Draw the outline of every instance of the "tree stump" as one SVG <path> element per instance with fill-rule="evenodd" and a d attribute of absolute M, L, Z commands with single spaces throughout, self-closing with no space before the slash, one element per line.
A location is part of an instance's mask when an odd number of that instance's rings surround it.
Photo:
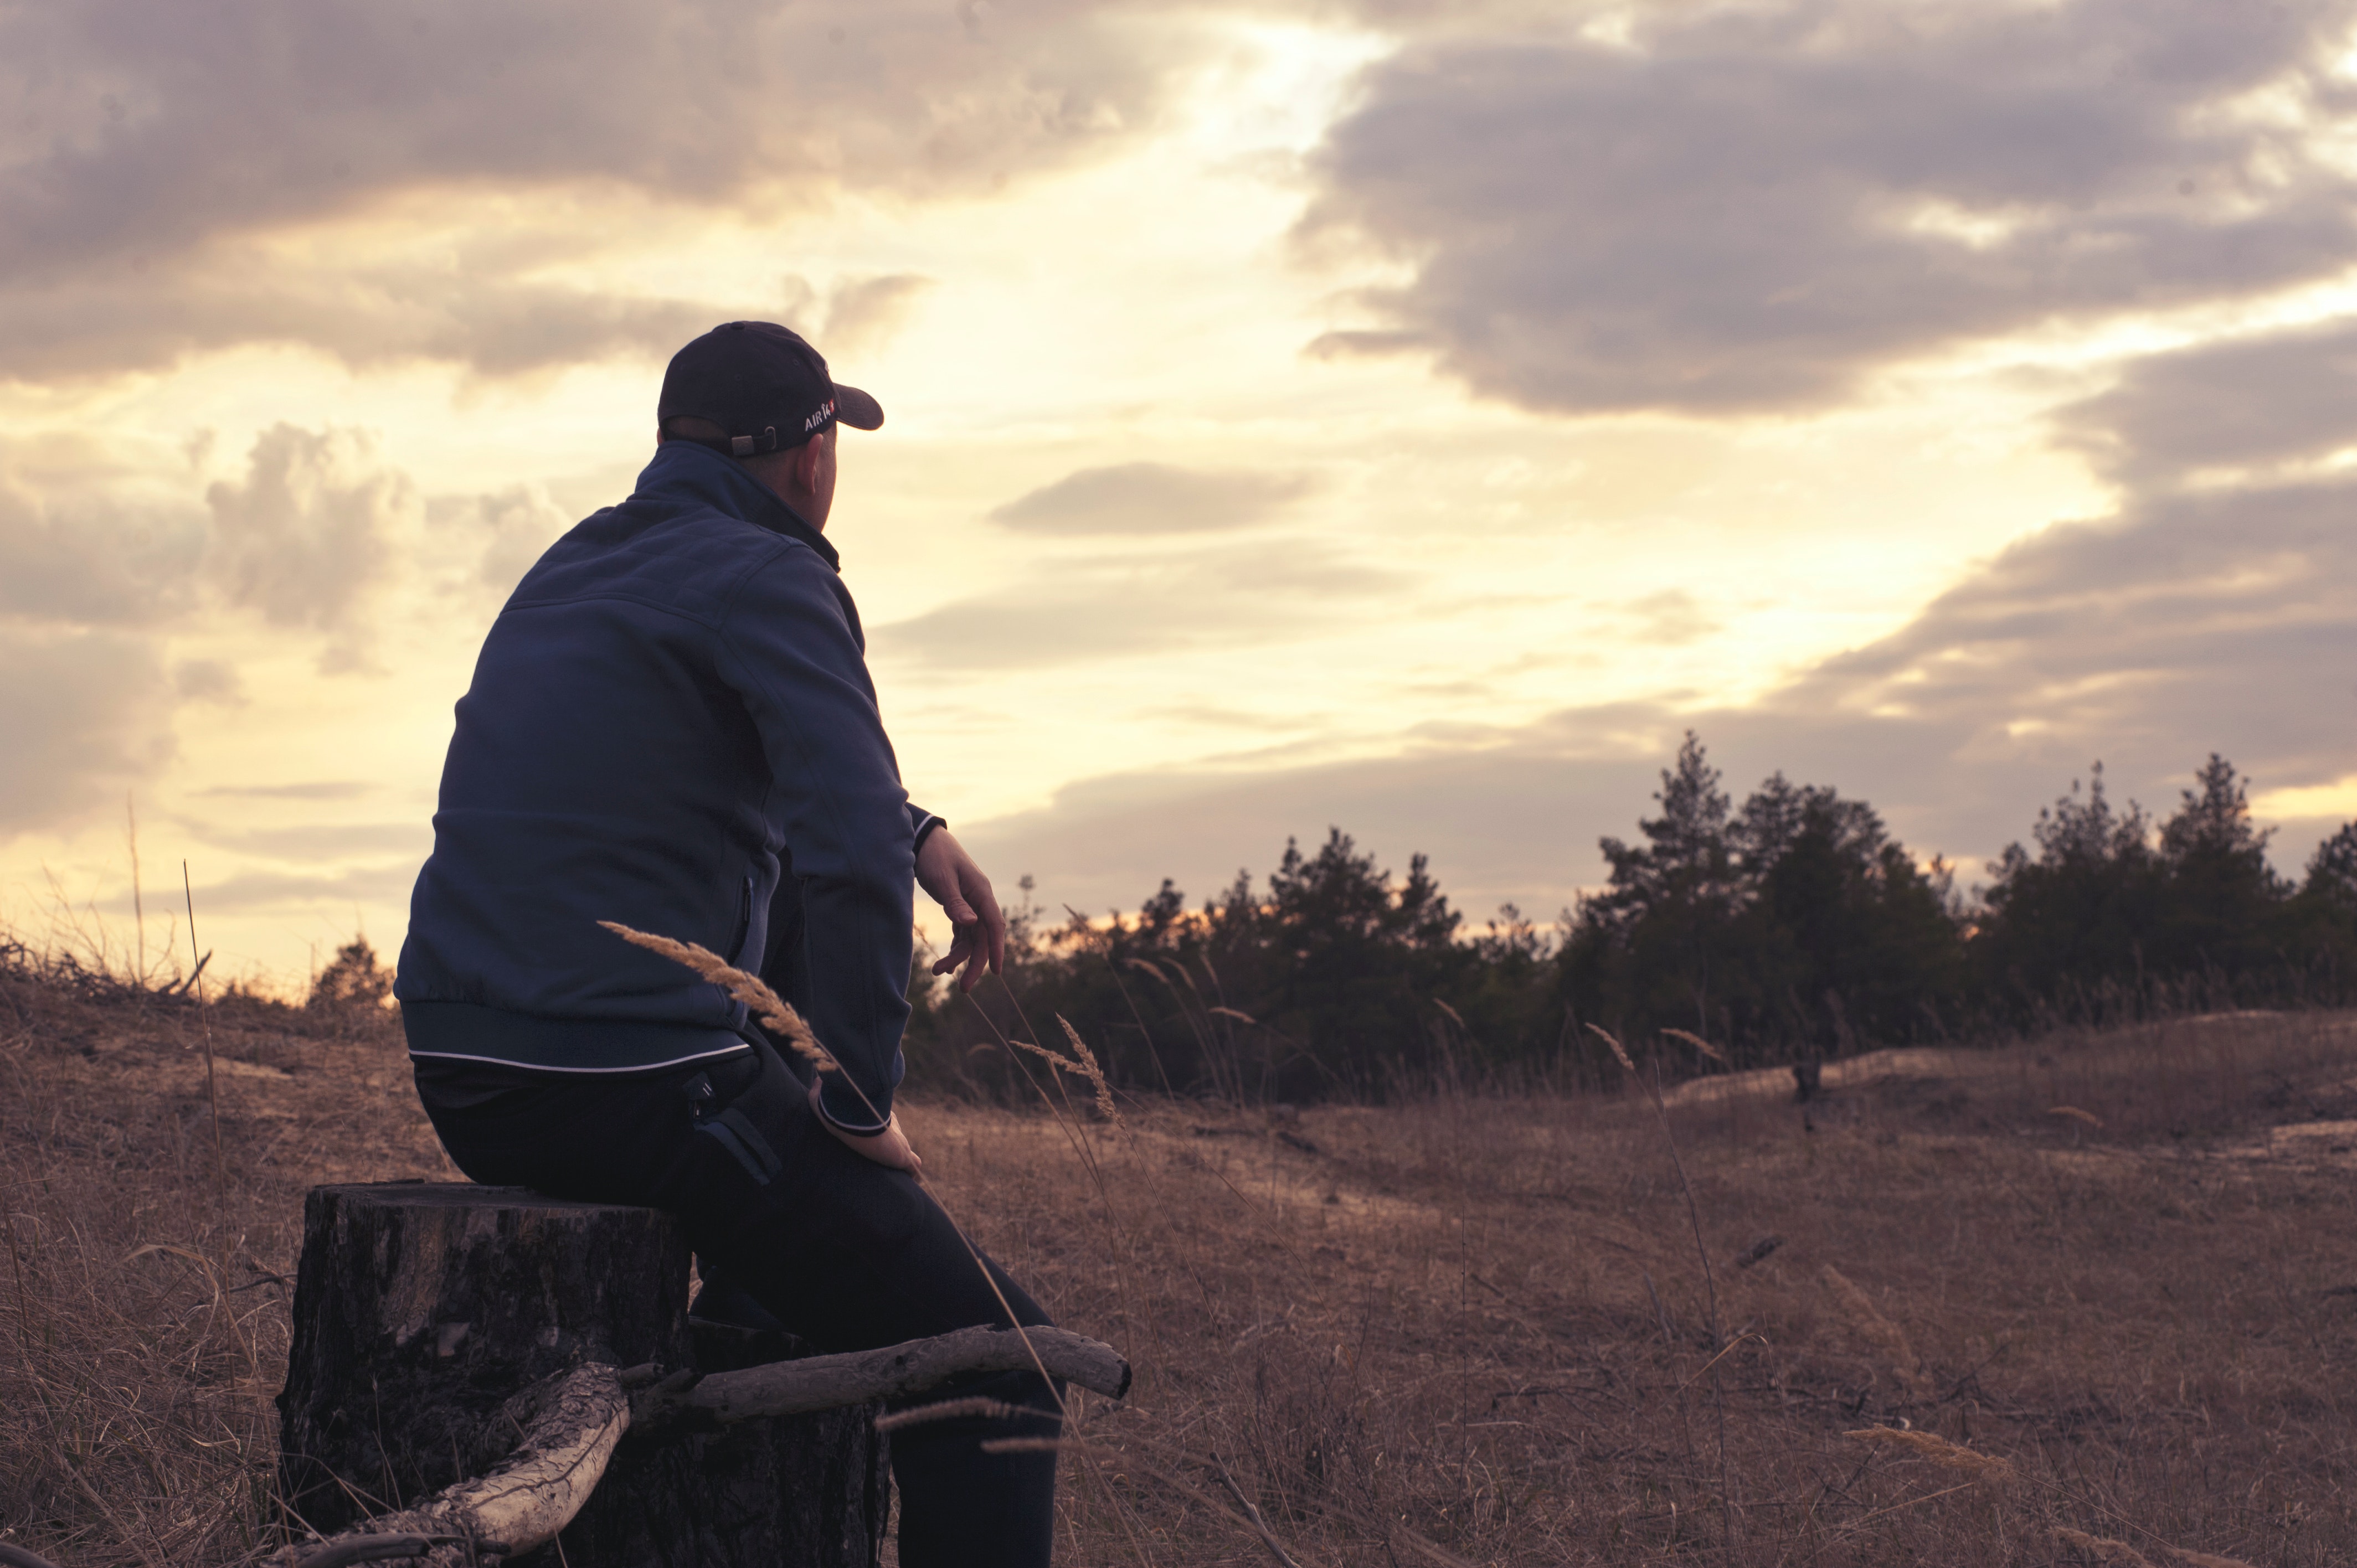
<path fill-rule="evenodd" d="M 716 1371 L 795 1355 L 789 1337 L 691 1326 L 687 1315 L 688 1247 L 675 1220 L 652 1209 L 559 1201 L 520 1188 L 398 1182 L 315 1187 L 307 1198 L 287 1382 L 282 1395 L 281 1490 L 296 1520 L 323 1533 L 419 1499 L 496 1463 L 517 1434 L 487 1430 L 502 1402 L 526 1386 L 587 1360 Z M 888 1499 L 884 1440 L 872 1432 L 873 1406 L 661 1436 L 627 1435 L 588 1504 L 558 1538 L 566 1568 L 855 1568 L 877 1563 Z M 511 1560 L 511 1568 L 558 1568 L 554 1544 Z"/>

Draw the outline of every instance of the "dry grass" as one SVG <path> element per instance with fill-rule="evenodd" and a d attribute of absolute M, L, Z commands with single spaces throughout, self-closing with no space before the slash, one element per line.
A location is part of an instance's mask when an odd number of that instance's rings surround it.
<path fill-rule="evenodd" d="M 286 1300 L 306 1188 L 320 1181 L 455 1176 L 434 1141 L 385 1018 L 320 1016 L 236 998 L 204 1009 L 217 1058 L 223 1155 L 216 1169 L 197 1008 L 125 999 L 87 1000 L 0 968 L 0 1204 L 10 1258 L 0 1269 L 0 1541 L 22 1541 L 73 1568 L 124 1564 L 199 1568 L 246 1561 L 265 1529 L 287 1337 Z"/>
<path fill-rule="evenodd" d="M 1705 1283 L 1661 1120 L 1638 1097 L 1506 1101 L 1458 1096 L 1398 1109 L 1312 1108 L 1292 1117 L 1167 1103 L 1124 1104 L 1122 1123 L 958 1106 L 903 1101 L 905 1122 L 954 1210 L 1071 1326 L 1121 1344 L 1139 1369 L 1125 1406 L 1088 1402 L 1066 1491 L 1067 1562 L 1406 1563 L 2050 1564 L 2133 1560 L 2309 1568 L 2357 1561 L 2344 1369 L 2357 1346 L 2357 1228 L 2351 1215 L 2357 1024 L 2323 1015 L 2228 1019 L 1829 1072 L 1830 1100 L 1802 1109 L 1772 1080 L 1673 1095 L 1668 1114 L 1717 1269 L 1723 1344 L 1706 1327 Z M 213 1173 L 192 1008 L 90 1003 L 0 977 L 0 1155 L 13 1262 L 0 1289 L 0 1532 L 79 1568 L 124 1563 L 227 1568 L 260 1540 L 301 1191 L 312 1182 L 421 1176 L 451 1180 L 414 1101 L 389 1020 L 321 1021 L 243 1002 L 210 1008 L 222 1072 L 225 1169 Z M 1726 1387 L 1727 1455 L 1722 1492 L 1712 1374 Z M 1770 1232 L 1784 1243 L 1747 1269 L 1733 1260 Z"/>

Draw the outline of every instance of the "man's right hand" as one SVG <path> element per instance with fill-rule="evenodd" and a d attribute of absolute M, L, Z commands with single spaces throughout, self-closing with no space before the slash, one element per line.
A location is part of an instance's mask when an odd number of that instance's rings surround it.
<path fill-rule="evenodd" d="M 821 1082 L 813 1082 L 808 1093 L 813 1112 L 833 1136 L 866 1160 L 915 1176 L 921 1172 L 921 1162 L 898 1124 L 897 1112 L 888 1118 L 885 1128 L 878 1133 L 861 1134 L 841 1129 L 826 1119 L 820 1106 Z"/>
<path fill-rule="evenodd" d="M 931 972 L 938 976 L 964 970 L 957 983 L 961 992 L 971 992 L 985 972 L 1003 972 L 1007 926 L 988 878 L 945 826 L 930 832 L 916 854 L 916 875 L 920 886 L 941 904 L 952 923 L 953 936 L 949 954 L 935 962 Z"/>

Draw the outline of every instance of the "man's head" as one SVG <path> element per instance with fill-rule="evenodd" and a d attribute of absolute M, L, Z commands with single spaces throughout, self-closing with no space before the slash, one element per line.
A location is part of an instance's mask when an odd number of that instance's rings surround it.
<path fill-rule="evenodd" d="M 769 322 L 733 322 L 716 328 L 682 348 L 669 364 L 658 406 L 658 440 L 689 440 L 735 457 L 814 527 L 823 527 L 834 489 L 834 431 L 838 424 L 872 431 L 884 422 L 880 404 L 864 391 L 834 383 L 823 357 L 797 334 Z"/>

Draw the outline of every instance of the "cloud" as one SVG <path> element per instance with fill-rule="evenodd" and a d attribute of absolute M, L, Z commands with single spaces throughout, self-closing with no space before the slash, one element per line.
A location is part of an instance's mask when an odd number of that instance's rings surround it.
<path fill-rule="evenodd" d="M 204 703 L 228 707 L 242 707 L 247 703 L 242 680 L 234 667 L 220 660 L 198 659 L 183 660 L 173 666 L 172 680 L 175 692 L 184 701 Z"/>
<path fill-rule="evenodd" d="M 681 312 L 707 327 L 713 312 L 669 299 L 598 299 L 533 277 L 579 252 L 538 258 L 477 254 L 466 267 L 280 264 L 265 283 L 237 269 L 242 242 L 307 224 L 371 218 L 426 193 L 570 192 L 587 205 L 634 202 L 764 218 L 819 207 L 840 191 L 920 198 L 985 191 L 1007 178 L 1097 156 L 1154 124 L 1170 82 L 1203 48 L 1194 24 L 1114 11 L 1085 0 L 958 14 L 929 0 L 884 0 L 852 10 L 714 0 L 651 6 L 613 0 L 522 0 L 490 12 L 457 0 L 419 0 L 396 7 L 324 7 L 296 0 L 225 0 L 193 10 L 172 0 L 91 0 L 91 4 L 0 10 L 0 48 L 16 89 L 0 142 L 0 320 L 16 377 L 82 374 L 248 338 L 314 342 L 359 361 L 393 352 L 455 359 L 495 375 L 683 338 Z M 838 306 L 844 336 L 882 329 L 897 295 L 880 280 Z"/>
<path fill-rule="evenodd" d="M 985 596 L 959 600 L 918 617 L 871 629 L 870 657 L 952 670 L 1011 669 L 1097 660 L 1214 643 L 1254 643 L 1309 636 L 1370 597 L 1400 595 L 1414 580 L 1405 573 L 1367 564 L 1329 545 L 1300 540 L 1270 540 L 1254 545 L 1153 553 L 1142 550 L 1039 560 L 1018 585 Z"/>
<path fill-rule="evenodd" d="M 1309 475 L 1239 470 L 1200 470 L 1146 461 L 1082 469 L 1000 506 L 989 514 L 991 521 L 1019 531 L 1050 534 L 1164 534 L 1243 529 L 1268 521 L 1315 488 Z"/>
<path fill-rule="evenodd" d="M 357 800 L 373 792 L 379 786 L 361 780 L 326 780 L 281 785 L 211 786 L 194 791 L 198 797 L 310 801 Z"/>
<path fill-rule="evenodd" d="M 463 270 L 403 264 L 345 268 L 307 264 L 229 236 L 154 269 L 108 268 L 0 284 L 0 334 L 12 350 L 1 374 L 16 381 L 51 382 L 167 367 L 188 354 L 253 342 L 315 346 L 358 368 L 423 360 L 458 362 L 485 376 L 517 375 L 629 353 L 660 357 L 711 326 L 720 312 L 711 306 L 673 299 L 614 297 L 570 286 Z"/>
<path fill-rule="evenodd" d="M 839 371 L 842 357 L 879 349 L 899 331 L 921 296 L 936 284 L 934 279 L 911 274 L 847 276 L 823 290 L 797 274 L 784 279 L 786 304 L 780 319 L 831 356 L 831 368 Z"/>
<path fill-rule="evenodd" d="M 194 891 L 199 910 L 216 914 L 248 914 L 264 911 L 301 912 L 323 907 L 339 919 L 349 918 L 355 906 L 398 907 L 404 905 L 414 884 L 422 856 L 331 872 L 318 873 L 262 871 L 239 873 Z"/>
<path fill-rule="evenodd" d="M 433 829 L 426 821 L 300 825 L 240 830 L 190 826 L 206 843 L 245 856 L 302 864 L 381 858 L 389 854 L 405 856 L 408 865 L 420 865 L 432 847 Z"/>
<path fill-rule="evenodd" d="M 578 521 L 564 512 L 540 486 L 527 484 L 495 493 L 433 498 L 426 505 L 425 517 L 436 557 L 454 556 L 465 570 L 448 587 L 455 593 L 492 607 L 503 602 L 522 576 L 554 541 Z"/>
<path fill-rule="evenodd" d="M 1633 600 L 1626 607 L 1637 623 L 1631 634 L 1636 641 L 1667 647 L 1682 646 L 1696 641 L 1719 628 L 1719 625 L 1688 592 L 1672 588 Z"/>
<path fill-rule="evenodd" d="M 214 483 L 205 496 L 213 516 L 213 539 L 205 561 L 208 574 L 229 605 L 257 610 L 273 625 L 315 628 L 329 633 L 323 664 L 331 669 L 356 669 L 364 659 L 369 631 L 360 614 L 361 600 L 388 565 L 391 537 L 415 498 L 406 478 L 380 465 L 372 441 L 361 433 L 330 429 L 312 433 L 281 422 L 257 437 L 243 481 Z"/>
<path fill-rule="evenodd" d="M 1396 865 L 1421 848 L 1460 906 L 1479 915 L 1502 899 L 1550 912 L 1604 876 L 1596 838 L 1631 832 L 1684 728 L 1697 729 L 1738 796 L 1775 770 L 1870 800 L 1913 851 L 1978 862 L 2027 835 L 2037 812 L 2100 759 L 2115 793 L 2166 813 L 2211 750 L 2235 761 L 2262 800 L 2339 799 L 2327 789 L 2357 774 L 2357 475 L 2328 469 L 2298 478 L 2178 487 L 2175 461 L 2227 469 L 2313 456 L 2345 445 L 2348 399 L 2320 416 L 2301 402 L 2345 373 L 2350 323 L 2253 342 L 2158 355 L 2128 366 L 2117 388 L 2070 412 L 2072 439 L 2100 444 L 2127 474 L 2160 476 L 2111 517 L 2050 526 L 1975 567 L 1896 633 L 1824 661 L 1743 708 L 1659 701 L 1568 708 L 1522 726 L 1430 726 L 1405 737 L 1401 755 L 1286 769 L 1239 763 L 1082 781 L 1041 811 L 961 829 L 996 875 L 1036 873 L 1046 901 L 1132 908 L 1168 874 L 1200 897 L 1227 881 L 1240 858 L 1265 873 L 1288 834 L 1308 840 L 1339 824 Z M 2278 862 L 2293 871 L 2336 822 L 2300 817 L 2276 842 Z M 2221 369 L 2221 417 L 2211 431 L 2193 429 L 2211 370 Z"/>
<path fill-rule="evenodd" d="M 1604 877 L 1597 837 L 1630 834 L 1684 728 L 1696 728 L 1739 796 L 1776 769 L 1869 800 L 1915 852 L 1978 860 L 2027 835 L 2037 811 L 2101 759 L 2116 793 L 2166 810 L 2209 750 L 2222 750 L 2263 789 L 2330 782 L 2357 773 L 2357 484 L 2175 499 L 2104 523 L 2060 526 L 2015 547 L 1940 598 L 1898 635 L 1826 662 L 1752 707 L 1696 707 L 1665 701 L 1567 709 L 1526 725 L 1408 736 L 1405 754 L 1298 768 L 1207 768 L 1082 781 L 1039 811 L 961 828 L 995 876 L 1038 874 L 1044 900 L 1131 908 L 1168 875 L 1199 897 L 1226 882 L 1241 861 L 1265 875 L 1288 834 L 1308 841 L 1338 824 L 1394 864 L 1427 850 L 1445 888 L 1476 915 L 1506 899 L 1548 914 Z M 2279 857 L 2295 868 L 2319 833 L 2314 823 L 2278 841 Z"/>
<path fill-rule="evenodd" d="M 169 757 L 172 748 L 167 725 L 172 695 L 152 639 L 139 633 L 109 628 L 59 628 L 0 618 L 0 829 L 25 832 L 86 811 L 94 798 L 114 798 L 118 790 L 148 776 Z"/>
<path fill-rule="evenodd" d="M 24 449 L 0 451 L 0 617 L 66 625 L 132 628 L 158 624 L 181 613 L 189 602 L 206 537 L 201 514 L 196 509 L 129 499 L 111 484 L 106 464 L 81 443 L 68 443 L 68 449 L 39 456 Z"/>
<path fill-rule="evenodd" d="M 2115 388 L 2062 411 L 2059 418 L 2066 438 L 2116 478 L 2143 488 L 2167 486 L 2203 469 L 2262 469 L 2327 457 L 2357 445 L 2357 324 L 2337 320 L 2323 326 L 2149 356 L 2131 363 Z"/>
<path fill-rule="evenodd" d="M 1304 228 L 1310 238 L 1353 235 L 1414 269 L 1411 283 L 1365 295 L 1377 325 L 1320 339 L 1324 351 L 1421 351 L 1478 392 L 1543 410 L 1674 409 L 1700 413 L 1817 409 L 1847 396 L 1877 368 L 1952 345 L 2046 323 L 2243 295 L 2340 273 L 2357 241 L 2357 177 L 2328 145 L 2348 130 L 2357 102 L 2326 65 L 2351 28 L 2351 0 L 2233 8 L 2201 0 L 2056 0 L 2050 4 L 1893 7 L 1868 0 L 1790 0 L 1769 7 L 1643 7 L 1626 43 L 1579 38 L 1437 38 L 1370 69 L 1360 105 L 1334 126 L 1312 166 L 1322 190 Z"/>

